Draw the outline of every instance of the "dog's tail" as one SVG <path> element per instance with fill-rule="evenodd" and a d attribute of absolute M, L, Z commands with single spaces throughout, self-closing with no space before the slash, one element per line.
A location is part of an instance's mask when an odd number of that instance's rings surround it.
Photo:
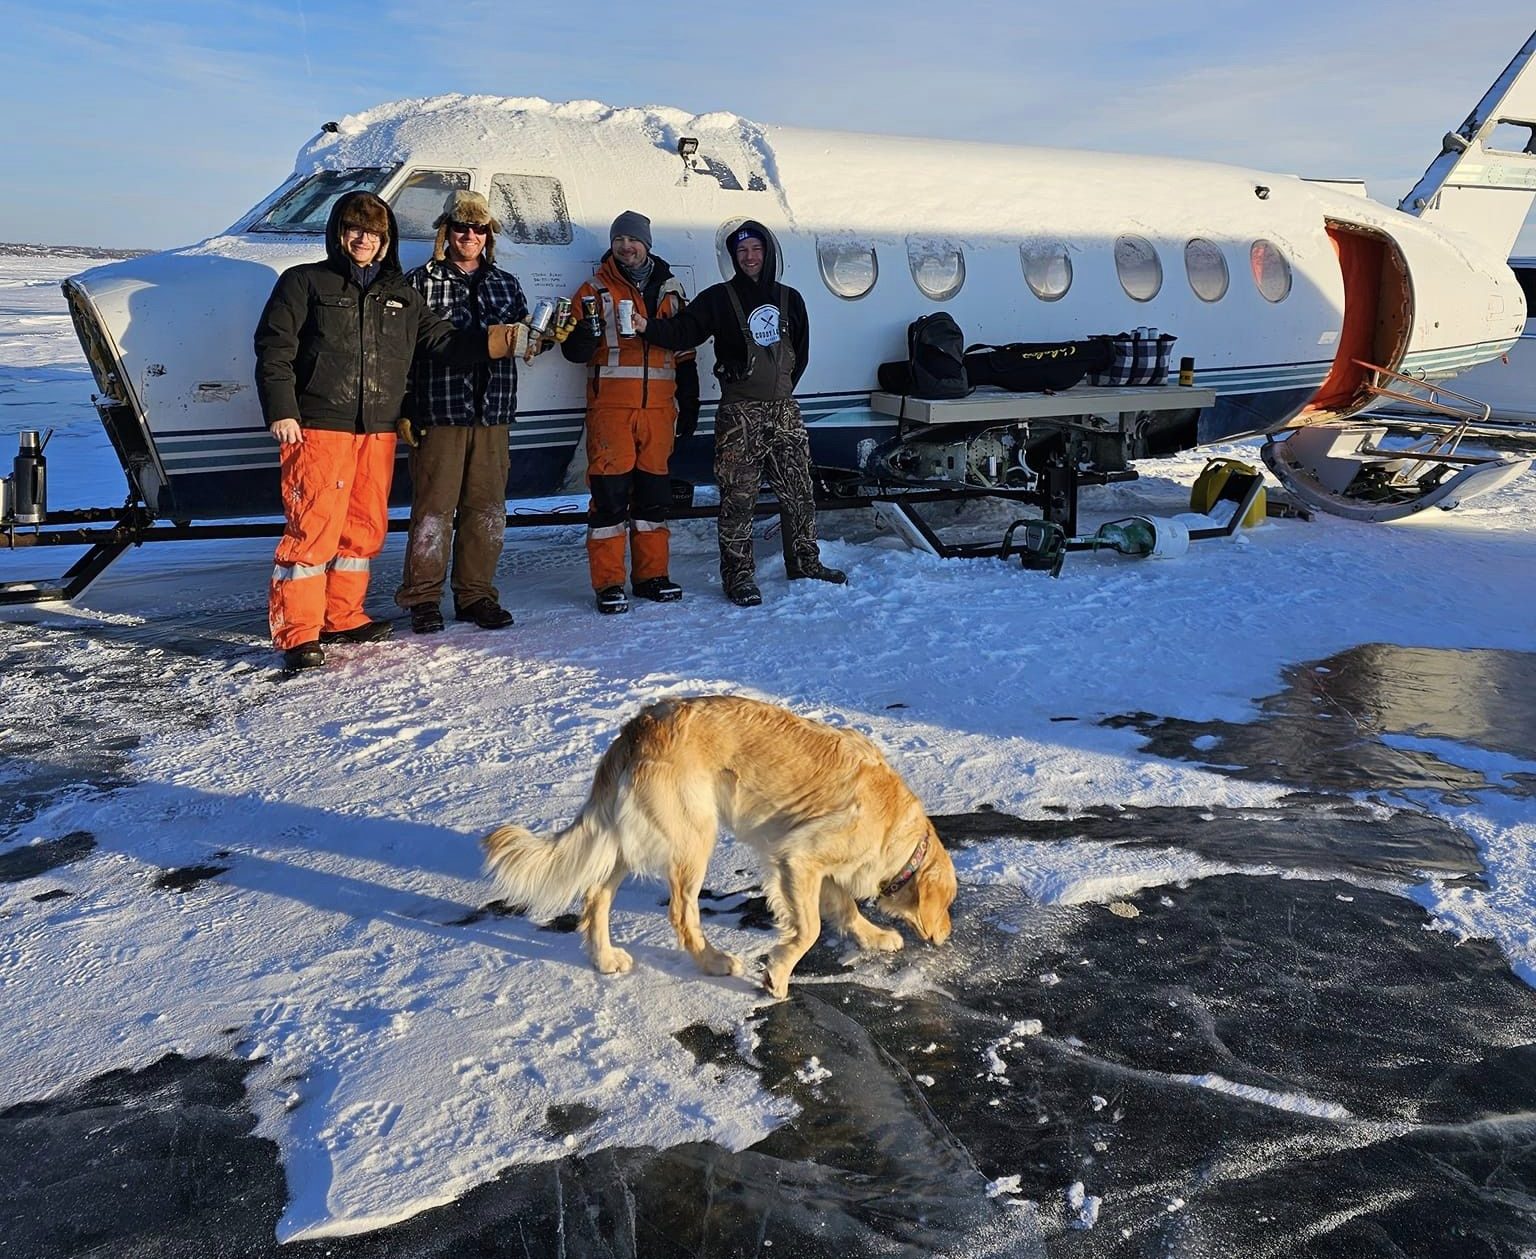
<path fill-rule="evenodd" d="M 486 856 L 486 869 L 508 899 L 534 918 L 548 918 L 564 910 L 574 899 L 609 879 L 622 856 L 617 822 L 621 797 L 626 791 L 633 743 L 628 727 L 601 759 L 587 802 L 570 825 L 551 838 L 540 837 L 525 828 L 509 824 L 497 828 L 481 840 Z"/>

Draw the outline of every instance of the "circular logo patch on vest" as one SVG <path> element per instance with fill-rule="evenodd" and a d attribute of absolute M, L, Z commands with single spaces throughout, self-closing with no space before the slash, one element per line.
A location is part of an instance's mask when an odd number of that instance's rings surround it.
<path fill-rule="evenodd" d="M 779 310 L 775 305 L 763 305 L 753 310 L 747 320 L 749 330 L 755 342 L 762 347 L 776 344 L 780 341 Z"/>

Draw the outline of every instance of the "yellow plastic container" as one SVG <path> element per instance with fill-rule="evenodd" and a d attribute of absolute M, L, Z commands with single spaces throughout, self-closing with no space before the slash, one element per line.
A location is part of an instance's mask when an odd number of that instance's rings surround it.
<path fill-rule="evenodd" d="M 1260 476 L 1259 470 L 1253 466 L 1231 458 L 1219 457 L 1210 459 L 1194 484 L 1191 494 L 1191 509 L 1206 514 L 1223 497 L 1222 490 L 1233 475 Z M 1241 523 L 1243 527 L 1250 528 L 1262 523 L 1267 516 L 1266 490 L 1261 486 L 1253 503 Z"/>

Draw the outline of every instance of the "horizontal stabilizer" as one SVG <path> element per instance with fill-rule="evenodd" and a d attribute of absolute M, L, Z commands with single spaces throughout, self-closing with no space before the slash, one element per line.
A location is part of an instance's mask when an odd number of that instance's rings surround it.
<path fill-rule="evenodd" d="M 1536 37 L 1533 33 L 1458 130 L 1445 136 L 1442 150 L 1398 208 L 1435 225 L 1460 231 L 1483 241 L 1507 258 L 1525 221 L 1536 193 L 1536 59 Z"/>

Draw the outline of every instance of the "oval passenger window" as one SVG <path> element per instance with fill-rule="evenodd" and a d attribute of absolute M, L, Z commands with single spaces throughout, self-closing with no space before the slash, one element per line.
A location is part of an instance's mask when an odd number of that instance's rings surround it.
<path fill-rule="evenodd" d="M 1155 297 L 1160 290 L 1163 278 L 1161 264 L 1155 248 L 1151 242 L 1140 236 L 1124 235 L 1116 239 L 1114 250 L 1116 269 L 1122 288 L 1133 300 L 1145 302 Z"/>
<path fill-rule="evenodd" d="M 1071 286 L 1073 275 L 1071 260 L 1066 245 L 1059 241 L 1020 245 L 1021 263 L 1026 281 L 1034 295 L 1042 301 L 1056 301 L 1063 297 Z"/>
<path fill-rule="evenodd" d="M 1250 263 L 1255 283 L 1261 295 L 1273 304 L 1284 300 L 1291 290 L 1292 280 L 1290 265 L 1278 246 L 1266 239 L 1254 240 L 1250 250 Z"/>
<path fill-rule="evenodd" d="M 872 246 L 856 242 L 818 242 L 817 250 L 819 266 L 823 281 L 833 294 L 846 300 L 855 300 L 864 296 L 873 289 L 878 277 L 878 265 L 876 253 Z"/>
<path fill-rule="evenodd" d="M 1223 252 L 1214 242 L 1201 238 L 1193 238 L 1185 246 L 1186 271 L 1191 288 L 1200 299 L 1207 302 L 1218 302 L 1227 292 L 1229 285 L 1229 273 Z"/>
<path fill-rule="evenodd" d="M 907 244 L 909 264 L 914 281 L 925 296 L 935 301 L 945 301 L 955 296 L 963 286 L 965 279 L 965 262 L 960 247 L 949 242 L 909 237 Z"/>

